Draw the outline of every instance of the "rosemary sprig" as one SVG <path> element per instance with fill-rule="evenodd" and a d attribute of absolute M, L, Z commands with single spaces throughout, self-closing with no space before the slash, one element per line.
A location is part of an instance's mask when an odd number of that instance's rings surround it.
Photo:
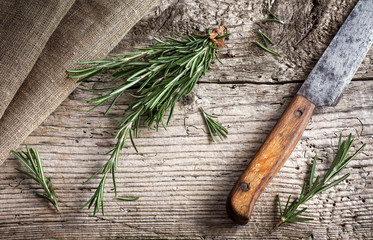
<path fill-rule="evenodd" d="M 218 117 L 214 115 L 208 113 L 201 107 L 200 109 L 202 113 L 209 131 L 209 133 L 213 142 L 215 142 L 214 135 L 214 134 L 218 135 L 221 140 L 225 140 L 223 139 L 226 138 L 228 133 L 228 130 L 219 123 L 213 119 Z"/>
<path fill-rule="evenodd" d="M 30 148 L 26 145 L 27 152 L 19 152 L 11 151 L 21 162 L 28 170 L 29 172 L 24 171 L 18 168 L 15 168 L 17 171 L 23 174 L 32 179 L 41 185 L 44 190 L 43 194 L 36 193 L 36 195 L 49 201 L 56 209 L 59 213 L 58 200 L 53 187 L 51 178 L 49 176 L 47 180 L 45 178 L 41 159 L 37 149 Z"/>
<path fill-rule="evenodd" d="M 285 23 L 280 19 L 268 9 L 269 8 L 264 7 L 265 9 L 272 18 L 264 19 L 261 20 L 261 22 L 277 22 L 283 24 Z"/>
<path fill-rule="evenodd" d="M 160 125 L 165 128 L 171 119 L 175 105 L 182 97 L 189 94 L 193 89 L 198 80 L 209 68 L 212 60 L 217 59 L 216 50 L 223 45 L 223 39 L 230 35 L 226 32 L 226 28 L 222 25 L 212 31 L 208 31 L 206 35 L 188 35 L 179 39 L 168 37 L 164 40 L 156 38 L 157 43 L 143 48 L 137 48 L 140 52 L 112 55 L 117 58 L 106 60 L 83 62 L 77 64 L 87 64 L 91 66 L 76 70 L 70 70 L 70 78 L 77 78 L 81 82 L 104 71 L 113 70 L 113 81 L 125 78 L 124 83 L 110 89 L 95 90 L 106 93 L 102 96 L 87 101 L 97 104 L 94 108 L 112 100 L 105 114 L 111 109 L 118 99 L 127 89 L 131 88 L 135 90 L 135 100 L 131 102 L 126 115 L 119 123 L 120 128 L 115 137 L 116 145 L 110 152 L 110 157 L 106 164 L 90 177 L 85 184 L 98 174 L 102 173 L 102 178 L 97 189 L 94 194 L 83 207 L 88 205 L 88 209 L 94 204 L 94 216 L 101 208 L 104 215 L 103 203 L 104 189 L 107 176 L 111 171 L 116 198 L 123 200 L 136 200 L 136 198 L 117 197 L 115 178 L 120 152 L 129 136 L 133 146 L 137 152 L 133 137 L 137 137 L 139 128 L 142 123 L 150 129 L 154 123 L 157 131 Z M 167 121 L 162 120 L 168 112 Z M 144 121 L 139 120 L 144 117 Z"/>
<path fill-rule="evenodd" d="M 304 208 L 298 211 L 300 205 L 304 204 L 317 194 L 327 190 L 345 180 L 350 174 L 348 173 L 341 177 L 335 180 L 335 178 L 348 164 L 351 161 L 362 151 L 365 146 L 365 144 L 361 147 L 353 154 L 347 158 L 347 155 L 354 141 L 351 137 L 351 133 L 345 141 L 341 142 L 342 133 L 339 138 L 338 149 L 337 153 L 329 169 L 321 181 L 320 175 L 314 178 L 316 166 L 317 154 L 314 158 L 310 174 L 309 183 L 304 183 L 299 197 L 293 200 L 293 201 L 289 206 L 291 195 L 288 198 L 284 209 L 282 209 L 280 196 L 278 194 L 278 201 L 280 212 L 281 218 L 275 227 L 278 227 L 283 224 L 287 223 L 308 221 L 309 220 L 314 220 L 311 218 L 300 217 L 298 216 L 307 210 L 307 208 Z"/>

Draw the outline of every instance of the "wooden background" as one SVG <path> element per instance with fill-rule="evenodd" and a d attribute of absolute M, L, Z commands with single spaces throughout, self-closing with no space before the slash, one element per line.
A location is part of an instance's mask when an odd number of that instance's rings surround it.
<path fill-rule="evenodd" d="M 0 168 L 0 237 L 4 239 L 232 239 L 372 239 L 373 225 L 373 92 L 373 49 L 369 53 L 337 107 L 317 109 L 295 151 L 258 200 L 250 223 L 245 226 L 234 225 L 226 215 L 225 200 L 231 188 L 331 40 L 357 1 L 344 0 L 266 1 L 230 0 L 226 1 L 210 0 L 167 1 L 162 0 L 144 19 L 140 21 L 112 52 L 118 53 L 130 50 L 134 45 L 144 45 L 150 42 L 153 36 L 179 35 L 203 30 L 207 27 L 214 27 L 224 20 L 232 35 L 220 55 L 224 65 L 214 63 L 207 75 L 202 78 L 192 94 L 181 101 L 167 131 L 141 130 L 137 143 L 140 153 L 136 154 L 129 144 L 123 151 L 116 176 L 120 195 L 141 196 L 136 202 L 115 201 L 111 179 L 107 182 L 105 196 L 105 216 L 92 217 L 92 210 L 79 208 L 93 193 L 99 181 L 98 177 L 87 185 L 80 184 L 108 160 L 104 152 L 113 145 L 113 133 L 131 97 L 125 95 L 107 117 L 101 115 L 106 106 L 87 112 L 92 106 L 84 101 L 96 95 L 85 90 L 110 85 L 104 75 L 95 79 L 101 82 L 87 82 L 78 87 L 46 121 L 28 137 L 24 143 L 39 149 L 47 176 L 52 176 L 57 194 L 60 200 L 61 213 L 55 213 L 48 203 L 34 196 L 41 189 L 13 169 L 21 164 L 11 156 Z M 317 170 L 323 174 L 335 154 L 338 136 L 341 132 L 346 136 L 351 132 L 356 140 L 354 150 L 366 142 L 368 147 L 346 169 L 351 175 L 346 181 L 311 200 L 304 216 L 313 217 L 313 221 L 286 225 L 277 230 L 271 228 L 280 218 L 275 195 L 280 194 L 285 198 L 290 194 L 297 195 L 310 167 L 313 156 L 317 153 L 319 158 Z M 229 129 L 229 137 L 223 142 L 211 143 L 199 111 L 201 105 L 209 112 L 220 116 L 219 121 Z M 255 46 L 252 41 L 259 40 L 258 29 L 268 34 L 277 44 L 274 48 L 281 53 L 283 57 L 274 57 Z M 274 23 L 260 24 L 259 20 L 268 16 L 262 9 L 267 5 L 285 21 L 285 25 Z M 25 149 L 23 144 L 18 150 Z"/>

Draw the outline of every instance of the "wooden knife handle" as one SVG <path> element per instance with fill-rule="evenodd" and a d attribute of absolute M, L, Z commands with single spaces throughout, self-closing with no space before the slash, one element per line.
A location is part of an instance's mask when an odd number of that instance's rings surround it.
<path fill-rule="evenodd" d="M 296 95 L 275 126 L 252 160 L 231 191 L 227 200 L 227 210 L 228 214 L 233 221 L 239 224 L 246 224 L 249 220 L 256 201 L 266 186 L 283 165 L 295 147 L 301 136 L 313 112 L 315 105 L 300 95 Z"/>

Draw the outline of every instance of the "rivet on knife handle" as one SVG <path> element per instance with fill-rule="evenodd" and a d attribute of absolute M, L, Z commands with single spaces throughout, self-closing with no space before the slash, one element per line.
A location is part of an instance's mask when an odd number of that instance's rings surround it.
<path fill-rule="evenodd" d="M 227 200 L 227 208 L 228 214 L 235 223 L 242 224 L 246 224 L 249 220 L 254 207 L 255 202 L 268 183 L 275 175 L 283 165 L 293 150 L 300 138 L 313 112 L 315 105 L 300 95 L 296 95 L 275 126 L 270 134 L 265 141 L 233 188 Z"/>

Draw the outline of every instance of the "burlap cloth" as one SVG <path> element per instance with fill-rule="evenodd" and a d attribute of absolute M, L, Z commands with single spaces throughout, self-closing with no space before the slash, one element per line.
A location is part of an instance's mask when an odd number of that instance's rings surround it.
<path fill-rule="evenodd" d="M 48 0 L 23 1 L 9 0 L 1 0 L 0 3 L 0 118 L 11 101 L 24 80 L 31 70 L 49 38 L 72 5 L 75 0 L 56 0 L 52 1 Z"/>
<path fill-rule="evenodd" d="M 133 25 L 155 4 L 156 0 L 77 0 L 68 11 L 50 37 L 31 71 L 25 79 L 3 114 L 0 120 L 0 164 L 8 157 L 11 150 L 17 148 L 31 132 L 43 122 L 77 86 L 76 80 L 67 79 L 66 69 L 76 68 L 74 62 L 103 58 L 114 48 Z M 17 44 L 26 52 L 28 47 L 42 47 L 42 40 L 48 35 L 41 30 L 32 34 L 32 43 Z M 59 21 L 58 17 L 53 17 L 52 14 L 47 14 L 51 19 L 39 16 L 45 10 L 40 10 L 33 22 L 42 29 L 45 23 L 37 23 L 41 21 L 51 21 L 55 23 Z M 63 9 L 67 9 L 70 1 L 63 0 L 60 4 L 60 10 L 53 8 L 51 4 L 45 4 L 46 9 L 52 9 L 56 14 Z M 0 73 L 0 83 L 12 81 L 14 74 L 9 76 L 9 72 Z M 10 96 L 6 83 L 0 85 L 0 92 L 6 92 Z M 16 55 L 9 54 L 15 62 L 22 54 L 15 50 Z M 17 65 L 12 67 L 19 71 L 26 72 L 27 69 Z M 7 42 L 1 41 L 1 49 L 7 49 Z M 18 23 L 20 31 L 28 27 Z M 49 28 L 43 31 L 49 31 L 53 28 L 52 23 L 48 23 Z M 21 1 L 33 4 L 37 1 Z M 22 82 L 22 74 L 16 80 Z M 58 1 L 50 1 L 57 5 Z M 27 60 L 28 66 L 32 60 Z M 33 55 L 38 54 L 35 49 Z M 12 91 L 17 88 L 12 86 Z M 23 20 L 20 18 L 13 21 Z M 23 10 L 19 10 L 20 15 Z M 15 45 L 10 45 L 13 49 Z M 9 6 L 8 10 L 12 10 Z"/>

